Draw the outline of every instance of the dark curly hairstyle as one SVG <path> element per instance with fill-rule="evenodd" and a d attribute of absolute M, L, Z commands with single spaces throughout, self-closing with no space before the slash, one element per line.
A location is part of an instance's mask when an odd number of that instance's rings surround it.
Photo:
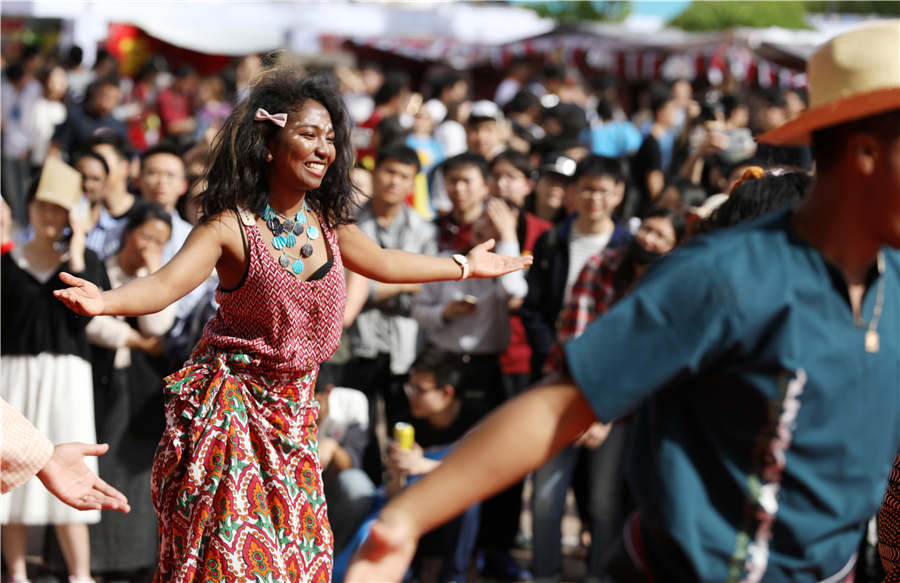
<path fill-rule="evenodd" d="M 802 199 L 812 182 L 812 177 L 803 172 L 792 171 L 781 174 L 768 174 L 760 178 L 747 180 L 737 186 L 726 201 L 714 211 L 712 215 L 698 227 L 698 232 L 706 232 L 729 227 L 755 219 L 784 206 L 796 204 Z"/>
<path fill-rule="evenodd" d="M 315 100 L 328 110 L 334 128 L 336 155 L 319 188 L 307 191 L 306 199 L 313 210 L 320 212 L 331 227 L 350 222 L 354 207 L 352 183 L 349 172 L 353 164 L 353 152 L 350 138 L 351 122 L 332 79 L 324 74 L 305 76 L 299 71 L 286 67 L 277 67 L 263 74 L 246 99 L 238 104 L 226 120 L 216 139 L 211 156 L 211 163 L 207 174 L 208 186 L 202 197 L 202 221 L 206 220 L 226 210 L 237 210 L 240 206 L 256 211 L 268 200 L 269 165 L 266 160 L 267 144 L 281 129 L 275 123 L 253 121 L 257 108 L 263 108 L 272 113 L 293 113 L 299 110 L 307 100 Z"/>

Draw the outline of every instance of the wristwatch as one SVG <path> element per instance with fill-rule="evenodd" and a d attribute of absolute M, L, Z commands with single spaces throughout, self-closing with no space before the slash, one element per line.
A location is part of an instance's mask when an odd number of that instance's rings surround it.
<path fill-rule="evenodd" d="M 460 266 L 462 273 L 458 280 L 463 280 L 468 278 L 471 268 L 466 256 L 461 254 L 453 254 L 451 256 L 452 260 Z"/>

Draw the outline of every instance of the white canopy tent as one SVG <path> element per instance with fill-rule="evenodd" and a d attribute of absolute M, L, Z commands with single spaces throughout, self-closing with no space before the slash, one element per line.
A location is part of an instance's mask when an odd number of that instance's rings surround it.
<path fill-rule="evenodd" d="M 285 48 L 301 54 L 315 53 L 319 48 L 319 37 L 326 35 L 355 39 L 372 38 L 392 39 L 401 38 L 440 39 L 459 44 L 500 45 L 548 32 L 555 27 L 553 20 L 538 17 L 533 11 L 519 7 L 423 1 L 412 3 L 302 2 L 298 0 L 267 1 L 187 0 L 15 0 L 3 2 L 2 15 L 63 19 L 67 23 L 64 43 L 77 44 L 89 51 L 106 37 L 108 23 L 131 23 L 153 36 L 173 45 L 204 53 L 236 56 Z M 86 60 L 91 61 L 94 55 L 86 54 Z"/>
<path fill-rule="evenodd" d="M 443 61 L 461 69 L 492 62 L 499 64 L 516 55 L 584 51 L 587 63 L 598 69 L 615 69 L 617 55 L 627 55 L 624 75 L 646 76 L 662 62 L 662 75 L 667 78 L 691 77 L 701 71 L 697 61 L 712 54 L 727 52 L 728 62 L 739 79 L 754 60 L 769 71 L 790 76 L 800 73 L 809 54 L 821 43 L 855 25 L 860 18 L 811 16 L 811 30 L 791 30 L 774 27 L 761 29 L 742 28 L 712 33 L 692 33 L 665 27 L 663 20 L 634 16 L 619 24 L 587 22 L 562 27 L 526 8 L 508 5 L 428 1 L 408 2 L 382 2 L 274 0 L 5 0 L 0 7 L 3 15 L 62 19 L 64 23 L 63 47 L 76 43 L 85 50 L 85 63 L 93 62 L 93 50 L 107 37 L 110 23 L 128 23 L 171 45 L 209 54 L 238 56 L 284 48 L 301 55 L 318 54 L 323 36 L 352 40 L 356 44 L 423 61 Z"/>

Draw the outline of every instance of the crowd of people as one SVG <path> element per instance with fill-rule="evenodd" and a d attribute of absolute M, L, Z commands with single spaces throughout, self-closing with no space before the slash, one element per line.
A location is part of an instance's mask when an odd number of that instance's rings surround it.
<path fill-rule="evenodd" d="M 377 63 L 307 72 L 284 55 L 247 56 L 216 76 L 151 57 L 134 77 L 118 77 L 116 60 L 102 50 L 92 68 L 83 68 L 77 46 L 60 56 L 29 47 L 5 58 L 2 82 L 2 363 L 0 395 L 54 442 L 109 443 L 94 471 L 128 497 L 130 514 L 75 511 L 50 498 L 37 480 L 0 497 L 3 554 L 9 581 L 26 582 L 27 525 L 55 525 L 56 538 L 44 544 L 44 565 L 73 582 L 224 579 L 327 580 L 341 580 L 370 533 L 387 541 L 384 517 L 464 467 L 464 455 L 444 460 L 474 426 L 522 393 L 549 394 L 529 387 L 547 375 L 570 375 L 588 393 L 574 422 L 527 412 L 502 436 L 509 445 L 532 423 L 563 427 L 572 444 L 534 442 L 534 468 L 497 471 L 452 519 L 418 541 L 411 570 L 416 581 L 463 582 L 476 573 L 491 580 L 557 582 L 562 574 L 562 521 L 568 490 L 575 493 L 588 581 L 622 580 L 621 532 L 638 529 L 650 546 L 637 565 L 688 580 L 722 575 L 719 563 L 697 564 L 699 549 L 727 556 L 732 571 L 753 580 L 770 548 L 758 530 L 740 545 L 724 524 L 735 516 L 734 500 L 711 489 L 751 472 L 737 453 L 755 423 L 766 416 L 745 392 L 778 376 L 782 394 L 772 424 L 822 371 L 804 370 L 801 344 L 822 341 L 844 324 L 819 321 L 822 338 L 780 336 L 796 323 L 787 307 L 774 325 L 753 300 L 759 289 L 789 285 L 800 303 L 822 301 L 810 290 L 823 272 L 844 286 L 837 259 L 766 267 L 790 253 L 763 233 L 785 233 L 788 213 L 802 199 L 825 160 L 838 161 L 838 146 L 755 139 L 804 115 L 806 91 L 672 80 L 632 84 L 562 64 L 511 63 L 493 96 L 475 96 L 467 72 L 437 66 L 419 78 Z M 877 296 L 882 336 L 866 334 L 867 353 L 897 351 L 896 290 Z M 766 370 L 766 342 L 786 342 L 799 364 L 787 372 Z M 868 291 L 855 308 L 844 335 L 879 325 Z M 834 547 L 816 547 L 812 562 L 837 548 L 875 548 L 849 526 Z M 819 503 L 864 521 L 864 503 L 844 508 L 815 482 Z M 886 251 L 864 284 L 885 280 L 885 260 L 896 284 L 896 253 Z M 832 571 L 809 570 L 810 582 L 841 573 L 849 556 L 821 559 Z M 647 269 L 688 241 L 704 262 L 674 259 Z M 775 211 L 775 219 L 738 237 L 726 229 Z M 702 524 L 690 512 L 700 498 L 723 510 Z M 792 474 L 785 481 L 787 512 L 802 512 Z M 868 581 L 879 564 L 860 554 L 856 581 Z M 748 516 L 761 523 L 775 516 L 763 495 Z M 889 365 L 858 364 L 890 385 Z M 496 438 L 515 406 L 492 415 Z M 714 548 L 694 535 L 699 528 L 722 538 Z M 392 435 L 397 425 L 415 430 L 410 444 Z M 783 575 L 793 568 L 778 552 L 771 561 Z M 531 549 L 530 565 L 513 557 L 522 545 Z M 524 505 L 531 515 L 530 538 L 520 523 Z M 704 446 L 724 453 L 701 464 Z M 639 402 L 660 386 L 664 389 L 635 414 Z M 769 433 L 790 434 L 791 419 Z M 865 469 L 853 463 L 857 490 Z M 894 451 L 872 466 L 889 468 Z"/>

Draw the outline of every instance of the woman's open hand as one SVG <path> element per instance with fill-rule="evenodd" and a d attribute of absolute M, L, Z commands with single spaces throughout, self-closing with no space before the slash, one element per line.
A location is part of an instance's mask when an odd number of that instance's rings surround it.
<path fill-rule="evenodd" d="M 467 255 L 468 261 L 471 268 L 471 278 L 492 278 L 520 269 L 530 266 L 534 258 L 530 256 L 522 256 L 514 257 L 499 255 L 490 251 L 495 246 L 495 241 L 491 239 L 474 247 Z"/>
<path fill-rule="evenodd" d="M 102 480 L 85 465 L 84 460 L 85 456 L 99 456 L 107 452 L 109 448 L 108 444 L 64 443 L 55 446 L 52 457 L 37 475 L 48 491 L 65 503 L 79 510 L 117 510 L 124 513 L 131 512 L 126 496 Z"/>
<path fill-rule="evenodd" d="M 103 315 L 105 305 L 101 290 L 94 284 L 84 279 L 76 277 L 63 271 L 59 276 L 62 281 L 72 287 L 53 291 L 54 295 L 69 308 L 79 314 L 87 316 Z"/>

